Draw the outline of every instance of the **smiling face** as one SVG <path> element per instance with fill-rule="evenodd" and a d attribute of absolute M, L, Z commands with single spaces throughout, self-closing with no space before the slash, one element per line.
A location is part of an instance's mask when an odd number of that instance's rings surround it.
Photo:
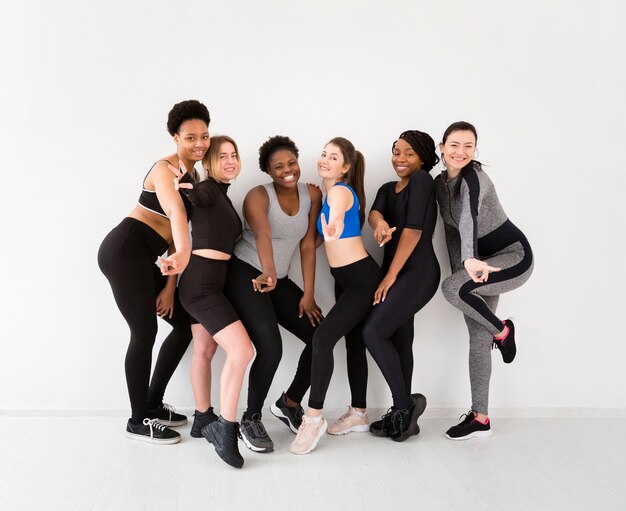
<path fill-rule="evenodd" d="M 350 168 L 349 164 L 345 163 L 344 157 L 340 147 L 334 143 L 330 143 L 325 146 L 319 159 L 318 160 L 318 173 L 321 178 L 325 180 L 333 180 L 340 181 Z"/>
<path fill-rule="evenodd" d="M 174 136 L 174 140 L 177 145 L 177 153 L 181 158 L 194 162 L 202 160 L 210 145 L 210 139 L 207 125 L 204 121 L 197 119 L 190 119 L 181 124 L 178 131 Z"/>
<path fill-rule="evenodd" d="M 239 156 L 234 146 L 231 142 L 225 141 L 220 144 L 219 153 L 219 170 L 220 180 L 226 183 L 236 178 L 240 170 L 240 165 Z"/>
<path fill-rule="evenodd" d="M 440 145 L 440 150 L 449 173 L 456 175 L 473 159 L 476 148 L 476 138 L 473 132 L 468 130 L 457 130 L 449 134 L 445 142 Z"/>
<path fill-rule="evenodd" d="M 300 167 L 296 155 L 290 150 L 284 148 L 278 149 L 271 154 L 268 160 L 267 170 L 275 185 L 282 188 L 292 189 L 296 187 L 300 176 Z"/>
<path fill-rule="evenodd" d="M 394 169 L 400 178 L 409 178 L 413 173 L 422 168 L 423 163 L 419 156 L 407 141 L 403 139 L 398 139 L 395 144 L 393 149 L 391 161 Z"/>

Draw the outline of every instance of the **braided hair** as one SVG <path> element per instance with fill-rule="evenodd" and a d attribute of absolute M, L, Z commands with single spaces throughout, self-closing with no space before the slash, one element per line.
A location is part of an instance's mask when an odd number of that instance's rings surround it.
<path fill-rule="evenodd" d="M 416 130 L 407 130 L 400 134 L 399 139 L 405 140 L 418 155 L 423 164 L 422 165 L 423 170 L 429 171 L 439 162 L 439 158 L 436 153 L 434 140 L 427 133 Z M 394 141 L 392 148 L 392 152 L 395 148 L 397 141 Z"/>

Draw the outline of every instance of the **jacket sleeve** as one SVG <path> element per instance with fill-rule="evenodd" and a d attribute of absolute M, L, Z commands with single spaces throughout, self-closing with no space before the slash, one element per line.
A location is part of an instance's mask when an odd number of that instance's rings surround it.
<path fill-rule="evenodd" d="M 203 181 L 195 185 L 193 189 L 181 188 L 183 193 L 189 200 L 194 207 L 207 207 L 211 205 L 215 202 L 216 193 L 217 191 L 213 185 L 208 181 Z M 181 182 L 188 182 L 182 180 L 181 178 Z"/>
<path fill-rule="evenodd" d="M 460 187 L 460 216 L 458 221 L 461 244 L 461 263 L 469 258 L 478 258 L 477 244 L 478 238 L 478 228 L 477 230 L 478 218 L 479 196 L 480 193 L 478 180 L 475 174 L 470 173 L 462 181 Z"/>

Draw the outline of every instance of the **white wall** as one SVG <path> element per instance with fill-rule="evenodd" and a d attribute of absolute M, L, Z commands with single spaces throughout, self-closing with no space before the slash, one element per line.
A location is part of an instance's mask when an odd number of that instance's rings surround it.
<path fill-rule="evenodd" d="M 211 132 L 234 135 L 242 150 L 243 172 L 231 190 L 237 207 L 248 189 L 266 178 L 256 166 L 257 148 L 269 135 L 287 134 L 299 144 L 304 180 L 316 181 L 315 160 L 325 142 L 334 135 L 348 136 L 366 156 L 369 204 L 380 185 L 395 177 L 389 161 L 391 143 L 402 130 L 420 128 L 438 140 L 448 123 L 464 119 L 479 127 L 479 151 L 509 216 L 528 235 L 537 256 L 534 276 L 522 289 L 501 298 L 500 315 L 516 315 L 519 325 L 519 355 L 513 366 L 504 366 L 495 352 L 491 399 L 492 407 L 626 407 L 626 353 L 621 315 L 624 304 L 623 206 L 625 137 L 623 3 L 618 1 L 572 1 L 312 2 L 111 1 L 94 3 L 71 0 L 3 4 L 0 98 L 0 140 L 4 162 L 1 195 L 3 238 L 3 327 L 0 366 L 0 409 L 124 409 L 128 406 L 123 368 L 128 332 L 95 259 L 100 241 L 131 209 L 138 196 L 141 180 L 154 160 L 174 150 L 164 125 L 169 108 L 180 99 L 196 98 L 206 103 L 212 114 Z M 462 317 L 438 294 L 416 318 L 414 389 L 426 394 L 432 407 L 466 407 L 470 404 L 467 371 L 467 336 Z M 339 407 L 349 402 L 344 346 L 336 348 L 336 367 L 326 406 Z M 180 407 L 192 407 L 188 352 L 171 384 L 166 399 Z M 274 397 L 289 384 L 300 342 L 284 334 L 285 355 L 269 397 Z M 391 396 L 374 362 L 370 364 L 369 404 L 386 408 Z M 332 304 L 331 282 L 322 250 L 318 252 L 317 299 L 326 312 Z M 450 271 L 440 229 L 435 241 L 444 276 Z M 368 243 L 377 258 L 380 250 Z"/>

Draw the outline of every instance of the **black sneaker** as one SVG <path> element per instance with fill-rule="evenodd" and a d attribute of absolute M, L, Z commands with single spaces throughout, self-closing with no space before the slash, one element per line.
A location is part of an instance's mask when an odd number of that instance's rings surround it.
<path fill-rule="evenodd" d="M 168 404 L 162 403 L 154 410 L 149 411 L 148 414 L 150 418 L 158 419 L 159 422 L 169 427 L 176 427 L 184 425 L 189 421 L 186 416 L 175 412 L 175 408 Z"/>
<path fill-rule="evenodd" d="M 387 413 L 380 417 L 382 419 L 371 423 L 370 426 L 369 431 L 376 436 L 381 437 L 390 437 L 391 419 L 395 412 L 395 408 L 392 407 L 388 409 Z"/>
<path fill-rule="evenodd" d="M 465 414 L 465 419 L 457 425 L 449 429 L 446 433 L 446 438 L 453 440 L 464 440 L 475 437 L 490 437 L 492 434 L 490 426 L 490 421 L 485 424 L 483 424 L 476 419 L 477 413 L 472 410 Z"/>
<path fill-rule="evenodd" d="M 268 453 L 274 451 L 274 443 L 268 435 L 264 426 L 261 420 L 261 415 L 257 413 L 252 415 L 252 416 L 249 420 L 244 412 L 241 422 L 239 432 L 239 436 L 248 448 L 255 452 L 264 453 Z"/>
<path fill-rule="evenodd" d="M 190 433 L 191 436 L 195 438 L 202 438 L 202 434 L 201 432 L 202 428 L 214 421 L 218 420 L 218 416 L 214 412 L 213 407 L 209 407 L 206 412 L 200 412 L 197 410 L 195 410 L 194 415 L 194 421 Z"/>
<path fill-rule="evenodd" d="M 507 336 L 504 340 L 499 340 L 493 339 L 493 347 L 499 349 L 502 355 L 503 361 L 506 363 L 511 363 L 514 359 L 516 355 L 515 332 L 515 328 L 513 323 L 509 318 L 503 323 L 509 328 L 509 332 Z"/>
<path fill-rule="evenodd" d="M 286 405 L 285 393 L 283 393 L 279 399 L 270 407 L 271 413 L 288 426 L 293 433 L 297 434 L 299 428 L 302 423 L 302 419 L 304 412 L 302 406 L 298 405 L 294 407 Z"/>
<path fill-rule="evenodd" d="M 391 426 L 388 431 L 392 440 L 400 442 L 405 440 L 411 436 L 419 434 L 420 430 L 417 421 L 419 417 L 424 411 L 427 403 L 426 398 L 421 394 L 417 393 L 411 395 L 412 404 L 410 408 L 406 409 L 396 409 L 391 418 Z"/>
<path fill-rule="evenodd" d="M 137 425 L 133 424 L 129 418 L 126 429 L 126 436 L 134 440 L 142 441 L 157 444 L 171 444 L 178 443 L 181 438 L 179 433 L 169 428 L 162 424 L 156 419 L 145 418 L 141 424 Z"/>
<path fill-rule="evenodd" d="M 214 447 L 220 458 L 228 464 L 236 468 L 240 468 L 244 465 L 244 460 L 238 449 L 238 440 L 237 435 L 239 427 L 237 423 L 228 421 L 220 416 L 217 421 L 212 422 L 202 429 L 202 434 Z"/>
<path fill-rule="evenodd" d="M 420 433 L 420 428 L 417 422 L 419 418 L 423 413 L 426 407 L 427 403 L 425 396 L 419 393 L 415 393 L 410 395 L 416 400 L 416 413 L 417 415 L 415 419 L 416 423 L 416 427 L 412 435 L 416 435 Z"/>

